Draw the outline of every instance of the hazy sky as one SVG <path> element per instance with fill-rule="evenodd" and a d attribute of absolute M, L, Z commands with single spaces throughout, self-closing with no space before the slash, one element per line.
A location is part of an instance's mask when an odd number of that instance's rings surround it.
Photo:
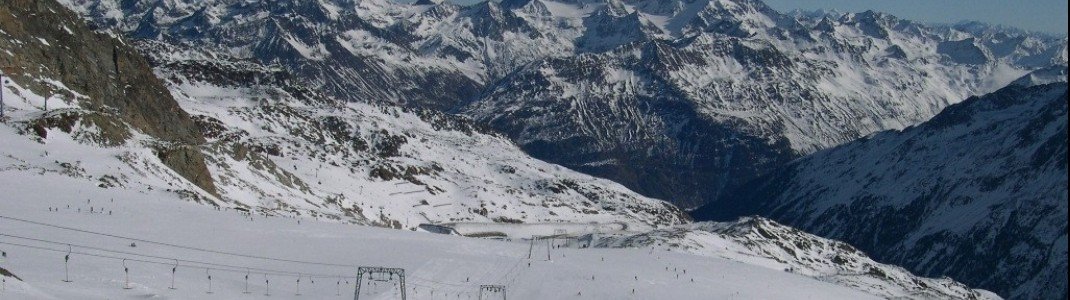
<path fill-rule="evenodd" d="M 821 8 L 828 9 L 835 9 L 847 12 L 857 12 L 872 10 L 889 13 L 905 19 L 927 22 L 950 23 L 966 20 L 972 20 L 995 24 L 1006 25 L 1028 30 L 1045 32 L 1061 35 L 1067 35 L 1068 12 L 1068 0 L 1063 0 L 762 0 L 779 11 L 788 11 L 796 9 L 812 10 Z M 460 4 L 472 4 L 483 0 L 450 0 Z"/>
<path fill-rule="evenodd" d="M 1066 35 L 1068 20 L 1068 0 L 1063 0 L 763 0 L 769 5 L 781 11 L 789 11 L 795 9 L 811 10 L 821 8 L 853 12 L 872 10 L 890 13 L 904 19 L 929 22 L 952 23 L 964 20 L 973 20 L 1016 27 L 1023 29 Z"/>

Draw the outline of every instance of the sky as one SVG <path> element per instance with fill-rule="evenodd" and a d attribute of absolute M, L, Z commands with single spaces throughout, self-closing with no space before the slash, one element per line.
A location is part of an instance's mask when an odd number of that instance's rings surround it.
<path fill-rule="evenodd" d="M 824 9 L 835 9 L 847 12 L 858 12 L 871 10 L 889 13 L 901 18 L 916 21 L 939 23 L 956 23 L 960 21 L 981 21 L 986 23 L 1010 26 L 1032 31 L 1036 31 L 1065 36 L 1067 32 L 1068 14 L 1068 0 L 1062 0 L 762 0 L 772 7 L 783 12 L 799 9 L 807 10 Z M 483 0 L 451 0 L 460 4 L 472 4 Z"/>
<path fill-rule="evenodd" d="M 848 12 L 856 12 L 871 10 L 889 13 L 904 19 L 927 22 L 953 23 L 965 20 L 980 21 L 987 23 L 1011 26 L 1027 30 L 1044 32 L 1061 35 L 1067 35 L 1068 13 L 1068 0 L 1062 0 L 762 0 L 772 7 L 781 11 L 788 11 L 796 9 L 810 10 L 819 9 L 835 9 Z"/>

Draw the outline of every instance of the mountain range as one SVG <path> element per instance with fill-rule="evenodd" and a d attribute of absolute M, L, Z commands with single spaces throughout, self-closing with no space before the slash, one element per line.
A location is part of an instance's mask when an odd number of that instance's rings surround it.
<path fill-rule="evenodd" d="M 58 173 L 98 181 L 102 188 L 174 191 L 187 200 L 229 209 L 292 217 L 302 216 L 414 230 L 418 224 L 459 222 L 613 224 L 654 235 L 727 234 L 726 224 L 689 224 L 688 209 L 700 220 L 730 220 L 755 213 L 827 238 L 843 240 L 883 263 L 893 263 L 925 276 L 945 276 L 1019 300 L 1066 296 L 1066 38 L 976 23 L 946 25 L 918 23 L 882 13 L 779 12 L 756 0 L 508 0 L 463 6 L 431 0 L 402 3 L 379 0 L 57 0 L 92 24 L 87 28 L 65 15 L 49 19 L 55 26 L 22 27 L 8 19 L 0 40 L 2 64 L 19 68 L 9 121 L 22 137 L 49 145 L 88 144 L 101 148 L 100 161 L 20 159 L 15 169 Z M 923 285 L 908 276 L 869 276 L 906 291 Z M 963 288 L 933 293 L 952 298 L 984 296 Z M 817 243 L 814 236 L 783 235 L 773 242 Z M 778 254 L 772 258 L 802 268 L 809 256 L 787 258 Z M 790 230 L 763 224 L 756 232 Z M 843 252 L 859 261 L 869 259 L 853 250 Z M 861 282 L 839 278 L 840 285 Z"/>
<path fill-rule="evenodd" d="M 920 24 L 880 13 L 780 13 L 757 0 L 597 1 L 551 1 L 547 0 L 484 2 L 468 6 L 424 1 L 408 4 L 379 0 L 256 1 L 104 0 L 62 0 L 98 25 L 137 38 L 214 49 L 232 56 L 280 66 L 295 74 L 295 80 L 324 91 L 341 101 L 388 103 L 432 109 L 466 116 L 502 132 L 534 157 L 618 182 L 642 194 L 693 208 L 717 199 L 726 190 L 801 156 L 882 130 L 899 129 L 924 121 L 956 101 L 995 90 L 1032 70 L 1066 62 L 1066 39 L 973 23 L 950 26 Z"/>
<path fill-rule="evenodd" d="M 1017 299 L 1059 299 L 1067 296 L 1067 100 L 1066 66 L 1057 66 L 1032 73 L 993 93 L 954 104 L 930 120 L 901 131 L 887 131 L 807 156 L 730 192 L 728 197 L 694 212 L 698 219 L 733 219 L 738 215 L 763 215 L 822 236 L 844 241 L 862 249 L 879 261 L 893 263 L 927 276 L 947 276 Z"/>

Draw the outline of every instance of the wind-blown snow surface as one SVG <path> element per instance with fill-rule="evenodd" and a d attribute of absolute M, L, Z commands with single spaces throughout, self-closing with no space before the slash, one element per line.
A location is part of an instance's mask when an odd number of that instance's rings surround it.
<path fill-rule="evenodd" d="M 1055 299 L 1067 296 L 1067 99 L 1066 66 L 1059 72 L 1047 70 L 1024 77 L 1011 86 L 985 96 L 972 98 L 949 108 L 923 124 L 900 131 L 884 132 L 806 157 L 732 192 L 732 197 L 695 212 L 696 218 L 729 219 L 738 214 L 759 214 L 828 238 L 845 241 L 862 249 L 880 261 L 897 264 L 927 276 L 948 276 L 976 287 L 985 288 L 1015 299 Z M 1039 85 L 1020 85 L 1039 80 Z M 1060 82 L 1042 84 L 1055 78 Z"/>

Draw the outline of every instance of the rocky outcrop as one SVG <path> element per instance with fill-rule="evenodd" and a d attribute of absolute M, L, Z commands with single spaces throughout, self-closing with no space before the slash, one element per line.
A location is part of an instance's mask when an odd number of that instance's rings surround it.
<path fill-rule="evenodd" d="M 64 101 L 101 114 L 113 115 L 134 129 L 153 137 L 169 149 L 184 149 L 177 152 L 182 159 L 163 159 L 165 163 L 181 175 L 212 194 L 216 191 L 197 147 L 205 141 L 190 116 L 181 109 L 141 55 L 120 38 L 92 30 L 75 14 L 53 0 L 5 0 L 0 5 L 0 50 L 0 65 L 15 81 L 41 95 L 55 95 Z M 124 135 L 112 134 L 105 144 L 117 144 L 126 139 Z M 175 158 L 175 150 L 164 150 L 159 153 L 161 158 Z"/>

